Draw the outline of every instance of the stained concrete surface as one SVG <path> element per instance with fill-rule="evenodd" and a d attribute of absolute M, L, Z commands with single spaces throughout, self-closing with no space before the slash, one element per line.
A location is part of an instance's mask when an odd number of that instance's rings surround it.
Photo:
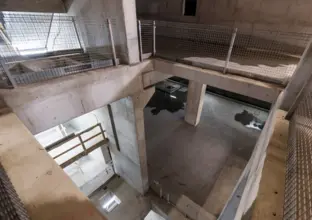
<path fill-rule="evenodd" d="M 235 121 L 235 115 L 245 110 L 252 114 L 261 121 L 265 121 L 268 114 L 266 111 L 239 103 L 211 94 L 206 93 L 204 100 L 204 105 L 200 123 L 196 128 L 183 121 L 185 112 L 184 107 L 187 88 L 183 87 L 173 94 L 165 94 L 161 91 L 157 90 L 144 112 L 149 174 L 150 181 L 157 181 L 170 192 L 184 194 L 198 204 L 203 206 L 207 199 L 222 169 L 225 165 L 228 159 L 235 156 L 246 163 L 248 161 L 260 132 L 259 130 L 248 128 L 239 122 Z M 182 107 L 176 109 L 177 105 Z M 172 103 L 173 109 L 169 103 Z"/>

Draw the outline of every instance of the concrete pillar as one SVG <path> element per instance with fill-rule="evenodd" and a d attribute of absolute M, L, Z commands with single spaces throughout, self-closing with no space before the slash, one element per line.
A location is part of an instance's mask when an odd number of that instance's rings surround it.
<path fill-rule="evenodd" d="M 122 1 L 123 19 L 124 17 L 125 31 L 126 42 L 128 57 L 128 63 L 130 64 L 134 64 L 140 62 L 139 52 L 138 37 L 137 21 L 136 10 L 136 0 L 120 0 Z"/>
<path fill-rule="evenodd" d="M 154 87 L 150 89 L 137 93 L 130 97 L 124 98 L 115 102 L 110 104 L 111 114 L 107 108 L 107 114 L 110 118 L 105 126 L 108 137 L 110 141 L 110 148 L 116 173 L 126 180 L 128 184 L 129 184 L 139 192 L 143 194 L 148 191 L 149 185 L 148 178 L 147 161 L 145 139 L 144 116 L 143 111 L 145 106 L 155 91 Z"/>
<path fill-rule="evenodd" d="M 203 106 L 204 97 L 206 89 L 206 85 L 194 81 L 190 81 L 188 87 L 187 102 L 185 116 L 185 121 L 190 124 L 194 126 L 197 126 L 200 120 L 200 118 Z"/>
<path fill-rule="evenodd" d="M 114 20 L 112 29 L 117 53 L 117 58 L 120 58 L 123 63 L 134 64 L 139 62 L 139 51 L 137 29 L 136 4 L 135 0 L 66 0 L 65 4 L 68 10 L 68 14 L 82 19 L 81 21 L 77 21 L 78 31 L 83 41 L 83 45 L 86 47 L 106 47 L 110 42 L 107 31 L 101 30 L 103 25 L 107 18 Z M 106 49 L 110 50 L 110 46 Z"/>

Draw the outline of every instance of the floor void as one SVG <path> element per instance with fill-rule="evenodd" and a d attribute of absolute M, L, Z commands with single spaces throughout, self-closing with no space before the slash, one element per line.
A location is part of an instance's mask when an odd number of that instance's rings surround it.
<path fill-rule="evenodd" d="M 212 190 L 216 181 L 221 183 L 226 172 L 233 173 L 224 167 L 235 168 L 239 176 L 250 157 L 264 122 L 269 114 L 266 111 L 227 99 L 208 93 L 205 96 L 204 105 L 200 123 L 196 128 L 184 122 L 185 104 L 187 89 L 185 86 L 176 85 L 160 85 L 144 111 L 149 175 L 150 181 L 157 181 L 167 190 L 173 193 L 183 194 L 187 196 L 199 205 L 203 206 L 207 203 L 210 193 L 215 194 Z M 168 93 L 168 88 L 172 91 Z"/>

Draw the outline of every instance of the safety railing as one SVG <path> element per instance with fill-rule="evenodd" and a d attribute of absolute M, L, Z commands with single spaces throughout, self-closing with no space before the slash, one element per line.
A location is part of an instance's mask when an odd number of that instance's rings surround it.
<path fill-rule="evenodd" d="M 32 13 L 2 12 L 3 16 L 0 29 L 0 46 L 1 76 L 0 80 L 1 88 L 14 87 L 68 75 L 88 70 L 110 66 L 119 64 L 119 57 L 123 57 L 125 52 L 125 45 L 121 42 L 121 38 L 117 29 L 117 23 L 116 19 L 104 19 L 100 22 L 80 17 L 73 17 L 62 14 L 42 13 Z"/>
<path fill-rule="evenodd" d="M 310 80 L 307 82 L 287 116 L 290 120 L 287 163 L 286 174 L 284 212 L 284 220 L 307 220 L 312 218 L 312 162 L 311 158 L 312 152 L 312 80 L 310 76 Z"/>
<path fill-rule="evenodd" d="M 141 55 L 142 59 L 146 58 L 148 54 L 153 54 L 159 57 L 200 67 L 219 71 L 223 73 L 229 73 L 236 74 L 255 79 L 282 85 L 286 85 L 293 73 L 303 53 L 305 48 L 312 36 L 312 33 L 299 33 L 285 32 L 274 30 L 263 30 L 254 28 L 251 30 L 201 24 L 179 23 L 175 22 L 142 20 L 138 22 L 141 48 Z"/>
<path fill-rule="evenodd" d="M 62 168 L 64 168 L 68 166 L 76 161 L 108 143 L 108 139 L 105 136 L 105 134 L 101 124 L 99 123 L 91 127 L 76 134 L 71 134 L 60 140 L 50 145 L 45 147 L 46 151 L 51 155 Z"/>

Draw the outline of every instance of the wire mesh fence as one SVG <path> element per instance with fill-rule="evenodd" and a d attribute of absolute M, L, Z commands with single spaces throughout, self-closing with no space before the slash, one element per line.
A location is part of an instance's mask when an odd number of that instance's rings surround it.
<path fill-rule="evenodd" d="M 296 68 L 305 48 L 312 36 L 312 33 L 299 33 L 265 30 L 258 29 L 246 30 L 219 26 L 161 21 L 156 21 L 156 55 L 159 57 L 189 64 L 203 68 L 207 68 L 229 73 L 241 75 L 252 78 L 282 85 L 286 85 Z M 141 21 L 143 53 L 152 52 L 153 35 L 152 34 L 152 21 Z"/>
<path fill-rule="evenodd" d="M 312 83 L 310 82 L 302 94 L 297 107 L 290 121 L 289 138 L 288 149 L 285 192 L 284 213 L 284 220 L 305 220 L 312 219 L 312 162 L 311 158 L 312 154 Z"/>
<path fill-rule="evenodd" d="M 124 49 L 119 49 L 117 55 L 114 52 L 112 37 L 116 37 L 119 48 L 124 48 L 124 45 L 120 46 L 120 41 L 117 34 L 111 32 L 116 31 L 117 21 L 113 18 L 108 25 L 107 18 L 100 22 L 77 17 L 76 18 L 62 14 L 40 13 L 2 12 L 3 16 L 0 34 L 0 54 L 2 63 L 10 74 L 17 85 L 27 84 L 97 68 L 112 66 L 114 63 L 118 64 L 118 56 L 124 55 Z M 2 78 L 2 84 L 6 84 L 6 79 Z"/>
<path fill-rule="evenodd" d="M 199 65 L 202 67 L 213 68 L 219 70 L 223 69 L 228 52 L 231 40 L 232 32 L 231 28 L 215 26 L 208 26 L 193 24 L 188 24 L 158 21 L 156 23 L 156 55 L 162 57 L 180 62 L 190 63 L 194 65 Z M 214 62 L 218 60 L 221 62 Z"/>
<path fill-rule="evenodd" d="M 143 54 L 152 53 L 153 51 L 153 21 L 151 20 L 142 20 L 141 23 L 141 32 L 142 46 L 142 50 Z"/>
<path fill-rule="evenodd" d="M 311 34 L 303 33 L 290 33 L 277 31 L 254 29 L 250 31 L 238 30 L 230 60 L 228 70 L 228 72 L 237 74 L 265 81 L 286 85 L 295 70 L 298 63 L 303 53 L 305 48 L 312 36 Z"/>
<path fill-rule="evenodd" d="M 0 163 L 0 219 L 7 220 L 26 220 L 30 219 L 23 204 L 19 198 L 13 186 L 2 165 Z"/>

